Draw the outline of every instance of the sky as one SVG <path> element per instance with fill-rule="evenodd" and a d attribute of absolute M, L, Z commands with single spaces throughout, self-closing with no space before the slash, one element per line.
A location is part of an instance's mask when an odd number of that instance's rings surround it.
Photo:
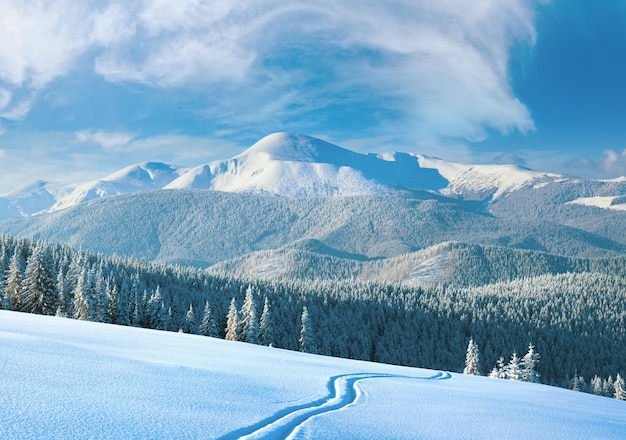
<path fill-rule="evenodd" d="M 0 194 L 35 180 L 74 182 L 96 179 L 131 164 L 154 160 L 189 167 L 236 155 L 269 133 L 283 131 L 311 135 L 360 152 L 416 152 L 468 163 L 516 163 L 534 169 L 594 178 L 613 178 L 626 174 L 626 0 L 542 0 L 426 0 L 364 1 L 330 0 L 285 1 L 225 0 L 139 0 L 132 2 L 112 0 L 0 0 Z"/>

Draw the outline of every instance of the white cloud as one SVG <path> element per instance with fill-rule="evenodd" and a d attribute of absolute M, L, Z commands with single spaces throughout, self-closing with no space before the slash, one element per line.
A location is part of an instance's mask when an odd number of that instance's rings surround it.
<path fill-rule="evenodd" d="M 508 152 L 510 153 L 502 153 L 498 155 L 493 159 L 494 163 L 499 164 L 509 164 L 527 167 L 528 166 L 525 159 L 518 155 Z"/>
<path fill-rule="evenodd" d="M 578 175 L 584 177 L 604 179 L 616 178 L 617 177 L 626 176 L 626 149 L 620 152 L 610 149 L 604 151 L 602 158 L 577 158 L 568 163 L 568 167 L 572 170 L 572 174 Z"/>
<path fill-rule="evenodd" d="M 88 31 L 90 24 L 90 13 L 83 2 L 68 0 L 42 1 L 26 0 L 15 1 L 9 0 L 0 0 L 0 80 L 12 86 L 25 86 L 36 90 L 42 88 L 55 78 L 69 70 L 76 58 L 89 47 Z"/>
<path fill-rule="evenodd" d="M 332 106 L 336 109 L 365 102 L 376 111 L 393 113 L 410 137 L 417 140 L 460 139 L 483 140 L 489 131 L 529 131 L 535 128 L 528 109 L 515 96 L 510 85 L 509 54 L 513 44 L 534 44 L 534 0 L 401 0 L 393 2 L 362 0 L 357 8 L 352 0 L 263 0 L 180 0 L 108 1 L 78 2 L 71 0 L 0 0 L 0 85 L 6 89 L 25 88 L 32 96 L 60 76 L 69 73 L 84 55 L 96 72 L 112 82 L 140 83 L 155 87 L 194 88 L 207 103 L 208 114 L 226 128 L 234 123 L 271 125 L 280 128 L 300 114 L 305 122 L 311 112 Z M 12 108 L 11 117 L 29 111 L 23 104 L 5 103 Z"/>
<path fill-rule="evenodd" d="M 134 137 L 132 134 L 126 133 L 120 133 L 104 131 L 80 131 L 75 133 L 76 139 L 80 142 L 94 143 L 99 145 L 106 151 L 123 151 L 128 145 Z"/>
<path fill-rule="evenodd" d="M 293 111 L 294 103 L 300 112 L 305 112 L 332 98 L 359 100 L 379 96 L 381 106 L 404 115 L 415 137 L 426 139 L 448 138 L 485 139 L 490 128 L 504 132 L 533 130 L 534 125 L 528 109 L 515 97 L 509 83 L 509 50 L 516 43 L 534 44 L 534 1 L 516 0 L 485 0 L 469 2 L 463 0 L 382 2 L 362 1 L 356 9 L 353 2 L 318 0 L 295 2 L 242 0 L 238 2 L 189 0 L 178 2 L 155 0 L 143 3 L 140 10 L 127 12 L 135 15 L 132 37 L 107 46 L 96 62 L 96 70 L 110 80 L 139 82 L 160 86 L 200 85 L 210 88 L 212 84 L 235 83 L 239 101 L 249 100 L 235 107 L 219 90 L 207 93 L 216 100 L 214 108 L 224 105 L 240 115 L 246 107 L 266 106 L 274 112 Z M 311 78 L 320 82 L 317 89 L 310 87 Z M 266 112 L 248 113 L 260 120 Z M 317 64 L 323 73 L 309 70 Z"/>

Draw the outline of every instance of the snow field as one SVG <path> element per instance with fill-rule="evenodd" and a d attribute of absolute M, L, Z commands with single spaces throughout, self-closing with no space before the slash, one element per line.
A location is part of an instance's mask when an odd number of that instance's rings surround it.
<path fill-rule="evenodd" d="M 528 434 L 540 439 L 622 439 L 626 431 L 625 402 L 546 386 L 318 356 L 186 334 L 164 332 L 12 312 L 0 311 L 0 409 L 0 439 L 54 438 L 167 439 L 191 438 L 394 439 L 408 438 L 433 439 L 515 438 Z"/>

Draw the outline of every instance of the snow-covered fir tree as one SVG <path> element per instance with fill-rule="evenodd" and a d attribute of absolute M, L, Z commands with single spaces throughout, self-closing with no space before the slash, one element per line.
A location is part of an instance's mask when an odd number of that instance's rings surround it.
<path fill-rule="evenodd" d="M 213 337 L 217 337 L 219 336 L 216 323 L 211 309 L 208 300 L 205 303 L 202 321 L 200 325 L 200 333 L 205 336 Z"/>
<path fill-rule="evenodd" d="M 241 341 L 255 344 L 259 344 L 259 324 L 257 319 L 256 308 L 253 291 L 249 285 L 246 290 L 245 298 L 242 306 L 240 326 L 241 328 Z"/>
<path fill-rule="evenodd" d="M 21 292 L 22 288 L 22 283 L 25 266 L 24 258 L 22 252 L 19 240 L 10 261 L 9 268 L 6 277 L 6 290 L 11 299 L 11 310 L 21 310 L 22 306 L 22 296 Z"/>
<path fill-rule="evenodd" d="M 505 370 L 504 358 L 500 357 L 488 377 L 493 378 L 502 379 L 506 379 L 507 377 Z"/>
<path fill-rule="evenodd" d="M 53 273 L 53 267 L 47 251 L 43 246 L 36 246 L 28 258 L 25 271 L 20 290 L 21 300 L 22 305 L 21 310 L 27 312 L 47 315 L 51 315 L 55 313 L 58 307 L 58 294 L 56 288 L 56 278 Z"/>
<path fill-rule="evenodd" d="M 614 398 L 618 400 L 622 400 L 622 401 L 626 400 L 626 387 L 624 379 L 623 379 L 619 373 L 618 373 L 615 380 L 614 385 L 615 392 L 614 393 Z"/>
<path fill-rule="evenodd" d="M 161 318 L 160 315 L 162 307 L 163 301 L 160 291 L 160 286 L 157 286 L 156 290 L 150 296 L 148 300 L 146 310 L 146 314 L 145 318 L 150 328 L 157 328 L 157 324 Z"/>
<path fill-rule="evenodd" d="M 63 272 L 62 268 L 57 272 L 56 287 L 58 295 L 58 306 L 55 315 L 61 317 L 67 317 L 68 311 L 67 295 L 68 291 L 68 287 L 65 281 L 65 276 Z"/>
<path fill-rule="evenodd" d="M 198 332 L 198 327 L 192 303 L 190 304 L 182 324 L 182 331 L 186 333 L 197 334 Z"/>
<path fill-rule="evenodd" d="M 463 371 L 464 374 L 473 375 L 480 375 L 479 366 L 479 352 L 477 344 L 470 338 L 467 348 L 465 364 L 465 367 Z"/>
<path fill-rule="evenodd" d="M 522 379 L 522 374 L 519 361 L 519 357 L 517 355 L 514 351 L 509 362 L 505 367 L 504 372 L 508 380 L 514 380 L 518 381 Z"/>
<path fill-rule="evenodd" d="M 529 344 L 528 351 L 525 356 L 521 359 L 520 363 L 521 371 L 521 380 L 526 382 L 539 383 L 540 374 L 536 371 L 536 367 L 540 359 L 540 355 L 536 352 L 533 344 Z"/>
<path fill-rule="evenodd" d="M 78 278 L 76 286 L 73 291 L 72 317 L 75 319 L 84 320 L 90 320 L 93 316 L 93 311 L 94 303 L 92 295 L 89 289 L 89 283 L 87 269 L 84 267 L 81 274 Z"/>
<path fill-rule="evenodd" d="M 603 395 L 607 397 L 614 397 L 615 390 L 614 383 L 612 376 L 610 376 L 604 381 L 603 382 Z"/>
<path fill-rule="evenodd" d="M 260 344 L 267 346 L 271 346 L 274 344 L 273 340 L 274 326 L 269 299 L 265 296 L 263 309 L 262 314 L 260 320 Z"/>
<path fill-rule="evenodd" d="M 237 308 L 236 299 L 232 297 L 229 307 L 227 318 L 227 323 L 225 331 L 225 340 L 235 341 L 240 340 L 240 329 L 238 312 Z"/>
<path fill-rule="evenodd" d="M 8 292 L 6 288 L 6 282 L 4 277 L 0 275 L 0 309 L 8 310 L 12 310 L 12 303 L 11 296 Z"/>
<path fill-rule="evenodd" d="M 603 395 L 602 383 L 602 379 L 597 375 L 595 375 L 591 381 L 590 384 L 592 393 L 599 396 Z"/>
<path fill-rule="evenodd" d="M 299 341 L 300 343 L 300 351 L 308 353 L 317 353 L 317 347 L 315 341 L 315 337 L 313 331 L 311 320 L 308 310 L 304 305 L 301 317 L 301 329 Z"/>
<path fill-rule="evenodd" d="M 577 374 L 575 374 L 573 379 L 571 381 L 571 388 L 573 391 L 582 392 L 585 386 L 585 381 L 584 377 L 580 376 Z"/>

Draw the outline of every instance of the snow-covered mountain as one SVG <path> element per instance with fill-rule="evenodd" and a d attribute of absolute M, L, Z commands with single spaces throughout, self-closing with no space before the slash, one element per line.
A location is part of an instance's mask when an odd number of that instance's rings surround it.
<path fill-rule="evenodd" d="M 0 197 L 0 218 L 23 216 L 60 210 L 96 199 L 143 191 L 166 189 L 196 189 L 271 195 L 282 197 L 317 197 L 381 195 L 422 192 L 455 199 L 485 201 L 490 202 L 524 188 L 539 188 L 549 184 L 576 180 L 560 175 L 537 172 L 514 165 L 466 165 L 413 153 L 366 154 L 357 153 L 312 137 L 283 133 L 275 133 L 265 137 L 243 152 L 231 158 L 190 168 L 153 162 L 132 165 L 103 178 L 76 184 L 55 184 L 39 182 L 23 187 Z M 609 196 L 617 197 L 623 195 L 616 193 Z M 599 196 L 592 193 L 586 197 Z"/>
<path fill-rule="evenodd" d="M 536 384 L 327 357 L 193 335 L 4 311 L 0 311 L 0 337 L 5 361 L 0 377 L 1 439 L 50 438 L 79 439 L 90 438 L 114 438 L 299 439 L 308 438 L 325 439 L 496 439 L 520 437 L 524 432 L 541 439 L 622 439 L 626 428 L 623 401 Z"/>
<path fill-rule="evenodd" d="M 626 254 L 626 239 L 623 232 L 626 179 L 606 181 L 581 179 L 532 171 L 515 165 L 467 165 L 410 153 L 361 154 L 306 136 L 275 132 L 233 158 L 188 169 L 161 163 L 147 163 L 130 166 L 107 177 L 78 185 L 53 185 L 42 181 L 0 197 L 0 231 L 65 243 L 97 252 L 114 253 L 161 262 L 188 264 L 205 267 L 224 261 L 240 258 L 251 252 L 280 249 L 305 239 L 320 242 L 322 255 L 345 255 L 354 260 L 395 257 L 448 241 L 518 248 L 572 257 L 600 257 Z"/>
<path fill-rule="evenodd" d="M 96 180 L 75 184 L 66 184 L 37 181 L 18 188 L 0 197 L 0 218 L 23 217 L 60 210 L 96 199 L 130 193 L 153 190 L 162 188 L 189 170 L 185 168 L 158 162 L 148 162 L 129 166 L 110 175 Z"/>
<path fill-rule="evenodd" d="M 401 189 L 422 190 L 435 192 L 445 188 L 448 182 L 435 170 L 421 167 L 416 156 L 398 153 L 386 160 L 381 156 L 356 153 L 312 137 L 282 133 L 275 133 L 264 138 L 242 153 L 228 160 L 210 163 L 196 168 L 166 186 L 171 189 L 209 189 L 230 192 L 241 192 L 267 194 L 285 197 L 319 197 L 387 194 Z"/>
<path fill-rule="evenodd" d="M 59 198 L 55 202 L 48 210 L 55 211 L 90 201 L 96 199 L 130 193 L 160 189 L 185 173 L 188 169 L 158 162 L 147 162 L 142 164 L 132 165 L 101 179 L 75 185 L 71 191 Z"/>

